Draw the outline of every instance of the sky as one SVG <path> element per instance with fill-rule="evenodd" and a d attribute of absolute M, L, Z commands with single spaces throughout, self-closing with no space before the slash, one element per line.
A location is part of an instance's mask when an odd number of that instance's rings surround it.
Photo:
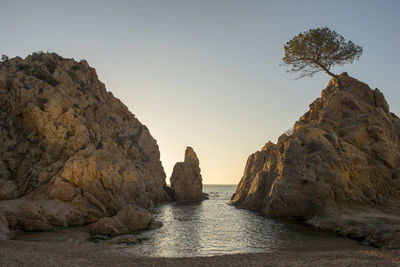
<path fill-rule="evenodd" d="M 285 72 L 288 68 L 282 65 L 283 45 L 297 34 L 312 28 L 327 26 L 347 39 L 363 47 L 364 52 L 360 59 L 352 64 L 333 68 L 334 73 L 348 72 L 351 76 L 368 84 L 372 89 L 379 88 L 384 94 L 393 112 L 400 116 L 399 64 L 400 60 L 400 1 L 381 0 L 311 1 L 300 0 L 284 1 L 235 0 L 85 1 L 36 1 L 0 0 L 1 11 L 0 22 L 0 54 L 24 57 L 36 51 L 55 52 L 66 58 L 85 59 L 95 68 L 100 79 L 112 93 L 122 101 L 150 131 L 158 143 L 168 183 L 174 164 L 183 160 L 186 146 L 192 146 L 199 157 L 204 184 L 237 184 L 241 179 L 248 156 L 263 147 L 268 140 L 274 141 L 308 110 L 308 106 L 326 86 L 330 77 L 323 73 L 311 78 L 295 79 L 296 75 Z"/>

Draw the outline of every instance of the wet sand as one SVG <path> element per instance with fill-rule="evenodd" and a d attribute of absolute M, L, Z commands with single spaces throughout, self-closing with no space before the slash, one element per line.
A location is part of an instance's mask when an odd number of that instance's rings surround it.
<path fill-rule="evenodd" d="M 168 258 L 142 257 L 127 252 L 124 246 L 101 243 L 89 243 L 91 242 L 80 243 L 65 241 L 59 241 L 61 242 L 8 240 L 9 241 L 0 241 L 0 265 L 3 266 L 400 266 L 400 250 L 394 250 L 384 251 L 369 247 L 358 250 L 333 250 L 329 251 L 313 250 L 303 251 L 299 250 L 295 251 L 275 251 L 266 253 L 240 254 L 206 257 Z"/>

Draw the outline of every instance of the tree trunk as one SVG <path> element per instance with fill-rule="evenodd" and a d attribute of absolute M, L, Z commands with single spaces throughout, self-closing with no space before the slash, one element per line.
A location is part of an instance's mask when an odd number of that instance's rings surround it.
<path fill-rule="evenodd" d="M 322 69 L 329 75 L 335 79 L 338 83 L 340 89 L 343 89 L 343 87 L 340 80 L 339 76 L 334 74 L 331 72 L 324 66 L 318 63 L 316 64 Z"/>

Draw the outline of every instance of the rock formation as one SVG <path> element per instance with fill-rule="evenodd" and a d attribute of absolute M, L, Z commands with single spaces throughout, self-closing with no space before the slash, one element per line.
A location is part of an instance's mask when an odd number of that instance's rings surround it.
<path fill-rule="evenodd" d="M 199 161 L 195 152 L 192 147 L 186 147 L 184 162 L 179 162 L 175 164 L 170 180 L 172 189 L 175 195 L 176 200 L 183 201 L 201 201 L 204 197 L 202 191 L 202 177 L 200 173 Z"/>
<path fill-rule="evenodd" d="M 125 206 L 115 216 L 111 217 L 104 217 L 99 220 L 95 223 L 91 225 L 90 229 L 90 233 L 96 235 L 101 235 L 114 236 L 128 234 L 132 233 L 137 231 L 144 230 L 151 227 L 151 225 L 154 221 L 150 213 L 143 209 L 137 207 Z"/>
<path fill-rule="evenodd" d="M 0 240 L 4 240 L 11 239 L 13 236 L 8 227 L 8 223 L 3 213 L 0 212 Z"/>
<path fill-rule="evenodd" d="M 322 228 L 333 229 L 343 234 L 369 240 L 374 238 L 385 244 L 384 238 L 376 230 L 376 224 L 362 225 L 365 218 L 376 216 L 376 221 L 385 214 L 385 218 L 391 217 L 395 221 L 400 221 L 400 209 L 391 209 L 390 213 L 385 213 L 383 207 L 387 207 L 400 200 L 400 120 L 395 114 L 391 113 L 383 95 L 378 89 L 372 90 L 365 84 L 343 73 L 339 76 L 344 88 L 340 89 L 336 81 L 331 80 L 318 99 L 310 105 L 310 109 L 294 124 L 293 133 L 280 135 L 277 144 L 269 142 L 259 151 L 251 155 L 248 159 L 243 176 L 231 201 L 234 206 L 260 211 L 269 216 L 276 217 L 297 217 Z M 363 230 L 356 227 L 357 223 L 361 223 Z M 400 242 L 400 234 L 396 235 Z M 344 225 L 353 225 L 345 228 Z"/>
<path fill-rule="evenodd" d="M 165 201 L 168 197 L 164 189 L 165 184 L 165 174 L 160 161 L 160 153 L 155 139 L 151 136 L 147 127 L 140 123 L 124 104 L 107 91 L 103 83 L 99 81 L 95 69 L 91 68 L 85 60 L 79 62 L 61 57 L 54 53 L 36 53 L 23 59 L 18 57 L 0 63 L 0 211 L 4 213 L 10 227 L 25 230 L 48 230 L 55 226 L 66 226 L 87 224 L 96 221 L 101 217 L 115 215 L 122 207 L 133 203 L 143 208 L 151 207 L 154 202 Z"/>

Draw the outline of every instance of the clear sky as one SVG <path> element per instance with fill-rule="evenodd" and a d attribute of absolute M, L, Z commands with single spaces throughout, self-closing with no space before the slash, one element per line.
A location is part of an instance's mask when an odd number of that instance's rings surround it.
<path fill-rule="evenodd" d="M 269 140 L 274 141 L 300 117 L 329 81 L 329 76 L 322 73 L 310 79 L 295 80 L 295 75 L 286 73 L 286 68 L 281 66 L 283 54 L 283 44 L 297 34 L 311 28 L 327 26 L 362 47 L 365 51 L 358 62 L 332 70 L 337 73 L 346 71 L 352 76 L 384 92 L 393 113 L 400 114 L 399 64 L 400 60 L 400 1 L 381 0 L 373 1 L 362 0 L 358 1 L 301 1 L 216 0 L 104 1 L 36 1 L 0 0 L 0 54 L 24 57 L 36 51 L 55 52 L 65 57 L 87 60 L 92 67 L 96 68 L 99 78 L 114 95 L 122 100 L 157 139 L 168 183 L 175 162 L 183 160 L 185 147 L 191 145 L 198 154 L 204 184 L 235 184 L 239 182 L 248 156 L 258 150 Z"/>

